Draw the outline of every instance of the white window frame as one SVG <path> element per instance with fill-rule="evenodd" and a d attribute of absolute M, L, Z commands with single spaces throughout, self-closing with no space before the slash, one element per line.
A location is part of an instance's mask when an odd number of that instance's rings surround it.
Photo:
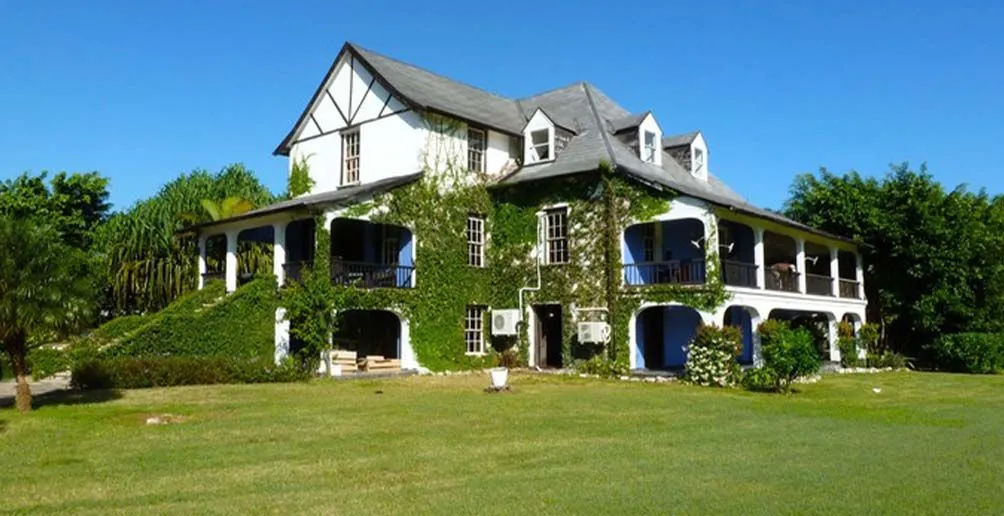
<path fill-rule="evenodd" d="M 400 249 L 400 231 L 390 230 L 384 225 L 382 232 L 381 259 L 383 265 L 399 265 L 400 259 L 399 255 Z"/>
<path fill-rule="evenodd" d="M 480 305 L 468 305 L 465 312 L 464 323 L 465 342 L 467 355 L 483 355 L 485 352 L 484 323 L 485 307 Z"/>
<path fill-rule="evenodd" d="M 544 231 L 544 263 L 551 265 L 570 264 L 570 243 L 568 221 L 569 223 L 569 211 L 567 205 L 545 209 L 543 213 L 544 221 L 543 227 Z M 555 220 L 563 223 L 555 227 Z"/>
<path fill-rule="evenodd" d="M 527 145 L 528 154 L 527 159 L 527 163 L 534 163 L 550 161 L 554 159 L 554 129 L 551 127 L 547 127 L 529 131 L 526 136 L 528 140 Z M 546 142 L 544 143 L 534 143 L 534 134 L 546 133 Z M 546 143 L 547 154 L 547 158 L 541 158 L 537 148 L 544 147 Z"/>
<path fill-rule="evenodd" d="M 656 163 L 656 154 L 658 150 L 657 136 L 655 132 L 649 131 L 642 131 L 642 140 L 641 144 L 642 154 L 642 160 L 648 163 Z M 651 137 L 651 142 L 649 142 L 649 137 Z"/>
<path fill-rule="evenodd" d="M 643 262 L 648 263 L 656 262 L 657 260 L 655 254 L 655 223 L 649 223 L 642 226 Z"/>
<path fill-rule="evenodd" d="M 478 215 L 469 215 L 467 222 L 468 258 L 468 266 L 481 268 L 485 267 L 485 218 Z"/>
<path fill-rule="evenodd" d="M 692 165 L 693 173 L 700 175 L 705 165 L 706 157 L 706 153 L 703 148 L 699 147 L 694 147 L 693 152 Z M 700 156 L 700 159 L 697 157 Z"/>
<path fill-rule="evenodd" d="M 476 128 L 472 127 L 468 127 L 467 133 L 468 155 L 468 169 L 472 172 L 482 174 L 486 172 L 486 159 L 488 143 L 488 134 L 486 130 Z M 474 141 L 480 141 L 480 147 L 473 145 Z M 472 139 L 473 134 L 477 134 L 481 137 Z"/>
<path fill-rule="evenodd" d="M 342 132 L 341 186 L 358 184 L 360 182 L 361 158 L 361 132 L 357 129 Z M 354 154 L 350 154 L 350 150 L 354 150 Z"/>

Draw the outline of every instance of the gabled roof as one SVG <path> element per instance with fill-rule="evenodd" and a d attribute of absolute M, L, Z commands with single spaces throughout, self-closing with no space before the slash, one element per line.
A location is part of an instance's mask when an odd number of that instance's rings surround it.
<path fill-rule="evenodd" d="M 323 93 L 339 62 L 347 55 L 351 55 L 364 65 L 382 84 L 389 91 L 410 107 L 437 112 L 508 134 L 518 135 L 526 120 L 522 111 L 516 101 L 459 82 L 369 50 L 347 41 L 342 48 L 315 92 L 291 130 L 275 150 L 275 155 L 287 155 L 293 138 L 302 124 L 306 122 L 312 108 Z"/>
<path fill-rule="evenodd" d="M 636 114 L 610 121 L 610 126 L 614 133 L 619 133 L 631 129 L 637 128 L 651 112 L 647 111 L 642 113 Z"/>
<path fill-rule="evenodd" d="M 700 133 L 700 131 L 694 131 L 686 133 L 663 138 L 662 143 L 663 149 L 668 148 L 686 145 L 690 145 L 697 137 Z"/>

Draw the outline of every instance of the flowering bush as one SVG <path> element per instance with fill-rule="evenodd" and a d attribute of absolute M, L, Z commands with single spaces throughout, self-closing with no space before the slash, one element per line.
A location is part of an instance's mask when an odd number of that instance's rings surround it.
<path fill-rule="evenodd" d="M 741 338 L 738 328 L 732 327 L 701 326 L 689 347 L 686 369 L 686 378 L 697 385 L 726 387 L 734 385 L 737 381 L 739 369 L 736 359 L 741 348 Z"/>

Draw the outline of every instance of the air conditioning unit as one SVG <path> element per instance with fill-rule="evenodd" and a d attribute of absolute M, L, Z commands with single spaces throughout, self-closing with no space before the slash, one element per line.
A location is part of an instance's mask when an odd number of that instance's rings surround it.
<path fill-rule="evenodd" d="M 518 324 L 520 320 L 520 314 L 518 309 L 498 309 L 491 312 L 491 334 L 494 336 L 514 336 L 518 334 Z"/>
<path fill-rule="evenodd" d="M 608 342 L 610 335 L 610 326 L 605 322 L 579 322 L 577 327 L 578 341 L 582 343 L 604 343 Z"/>

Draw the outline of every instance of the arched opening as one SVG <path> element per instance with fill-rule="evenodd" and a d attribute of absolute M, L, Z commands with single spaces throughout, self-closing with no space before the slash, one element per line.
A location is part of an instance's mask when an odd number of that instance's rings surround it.
<path fill-rule="evenodd" d="M 332 343 L 334 349 L 352 351 L 356 351 L 358 358 L 371 357 L 382 357 L 388 359 L 400 359 L 402 355 L 401 350 L 401 322 L 398 316 L 389 310 L 344 310 L 337 314 L 337 330 L 333 336 Z"/>
<path fill-rule="evenodd" d="M 225 281 L 226 273 L 226 256 L 227 238 L 225 234 L 214 234 L 206 237 L 206 270 L 203 274 L 203 278 L 205 282 L 216 280 L 221 281 Z"/>
<path fill-rule="evenodd" d="M 730 306 L 725 312 L 724 316 L 723 325 L 728 326 L 733 326 L 739 329 L 742 340 L 742 347 L 738 359 L 741 364 L 753 364 L 755 355 L 755 339 L 757 338 L 755 330 L 761 320 L 757 311 L 749 306 Z"/>
<path fill-rule="evenodd" d="M 639 369 L 661 370 L 682 368 L 686 364 L 687 348 L 702 323 L 701 315 L 692 308 L 678 305 L 649 307 L 641 311 L 636 318 L 635 367 Z"/>
<path fill-rule="evenodd" d="M 720 220 L 718 225 L 719 239 L 719 253 L 722 265 L 723 281 L 728 285 L 752 288 L 757 288 L 757 267 L 754 254 L 755 240 L 753 229 L 749 226 L 738 222 L 727 220 Z"/>
<path fill-rule="evenodd" d="M 632 225 L 624 230 L 625 254 L 624 260 L 625 282 L 629 285 L 664 284 L 668 283 L 683 284 L 703 284 L 706 278 L 704 223 L 697 219 L 680 219 L 669 221 L 661 221 Z"/>
<path fill-rule="evenodd" d="M 237 255 L 238 271 L 237 275 L 238 285 L 242 285 L 250 281 L 257 274 L 271 274 L 273 270 L 273 258 L 274 228 L 270 225 L 242 230 L 237 234 Z"/>
<path fill-rule="evenodd" d="M 355 219 L 335 218 L 331 225 L 331 272 L 333 283 L 344 285 L 355 285 L 367 288 L 385 287 L 392 288 L 408 288 L 412 287 L 413 261 L 413 238 L 410 230 L 402 226 L 378 223 Z"/>
<path fill-rule="evenodd" d="M 816 295 L 829 296 L 833 296 L 833 280 L 831 277 L 831 260 L 829 247 L 810 241 L 805 242 L 805 271 L 800 271 L 806 273 L 806 293 Z"/>
<path fill-rule="evenodd" d="M 814 343 L 822 359 L 829 360 L 834 356 L 834 349 L 836 345 L 835 324 L 835 318 L 832 314 L 821 312 L 775 309 L 769 313 L 769 319 L 787 321 L 791 327 L 805 329 L 812 335 Z"/>
<path fill-rule="evenodd" d="M 799 292 L 799 274 L 803 271 L 797 271 L 797 249 L 795 240 L 789 236 L 769 231 L 764 231 L 764 257 L 766 266 L 765 279 L 767 289 L 778 291 Z"/>
<path fill-rule="evenodd" d="M 290 222 L 286 227 L 286 236 L 285 245 L 286 261 L 284 267 L 286 282 L 299 281 L 304 270 L 313 264 L 316 234 L 316 222 L 312 219 L 302 219 Z"/>
<path fill-rule="evenodd" d="M 859 283 L 857 280 L 857 256 L 854 252 L 840 250 L 838 254 L 839 286 L 839 297 L 846 298 L 857 299 L 861 297 Z"/>

